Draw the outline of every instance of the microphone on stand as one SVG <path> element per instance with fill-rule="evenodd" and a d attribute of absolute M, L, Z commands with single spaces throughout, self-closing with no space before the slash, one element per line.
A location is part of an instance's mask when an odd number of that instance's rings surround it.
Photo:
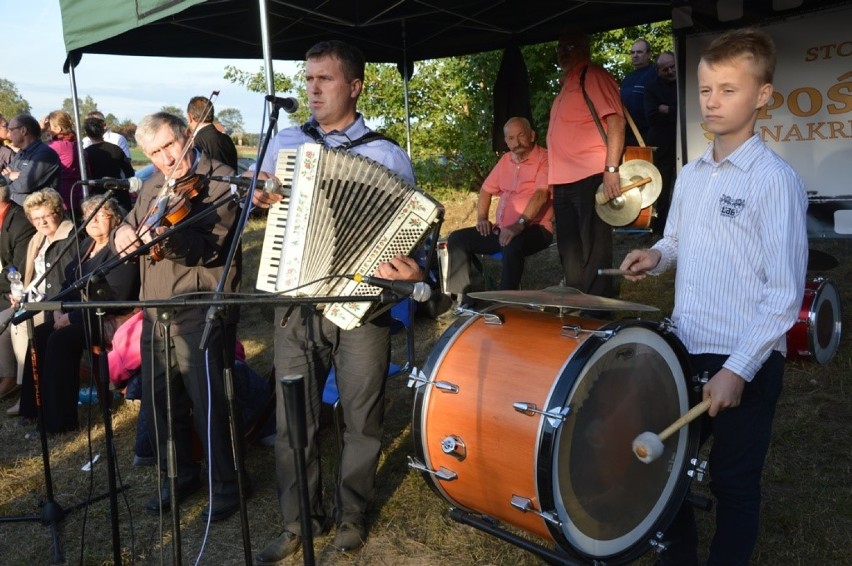
<path fill-rule="evenodd" d="M 115 190 L 127 190 L 132 193 L 137 193 L 142 187 L 143 181 L 137 177 L 133 177 L 125 179 L 110 178 L 96 179 L 81 181 L 83 185 L 98 187 Z"/>
<path fill-rule="evenodd" d="M 255 187 L 269 193 L 276 193 L 288 196 L 288 191 L 281 189 L 281 184 L 277 178 L 272 177 L 258 182 Z M 218 181 L 228 183 L 243 188 L 250 188 L 252 179 L 253 178 L 240 176 L 210 176 L 209 179 L 213 181 Z"/>
<path fill-rule="evenodd" d="M 282 109 L 287 113 L 293 113 L 297 111 L 299 107 L 299 103 L 295 98 L 289 97 L 279 97 L 272 95 L 266 95 L 265 100 L 272 103 L 276 106 Z"/>
<path fill-rule="evenodd" d="M 366 283 L 380 288 L 389 290 L 401 296 L 410 296 L 415 302 L 427 302 L 431 295 L 431 287 L 427 284 L 423 282 L 414 282 L 398 281 L 369 276 L 365 276 L 360 274 L 356 274 L 350 277 L 355 281 Z"/>

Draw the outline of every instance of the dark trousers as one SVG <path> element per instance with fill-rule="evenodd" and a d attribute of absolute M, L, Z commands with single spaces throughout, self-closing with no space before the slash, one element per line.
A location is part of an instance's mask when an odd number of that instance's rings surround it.
<path fill-rule="evenodd" d="M 326 522 L 322 502 L 318 438 L 322 390 L 333 362 L 345 429 L 335 497 L 335 521 L 363 523 L 365 513 L 375 494 L 375 479 L 383 434 L 384 396 L 390 349 L 389 316 L 384 316 L 351 330 L 343 331 L 310 307 L 297 308 L 282 326 L 287 308 L 276 309 L 275 350 L 277 434 L 275 448 L 279 502 L 285 530 L 300 534 L 299 510 L 299 488 L 296 478 L 295 458 L 289 442 L 288 426 L 282 387 L 278 381 L 283 376 L 300 375 L 304 376 L 306 420 L 308 444 L 305 454 L 311 508 L 315 529 Z"/>
<path fill-rule="evenodd" d="M 601 173 L 573 183 L 554 185 L 554 205 L 557 245 L 564 274 L 566 286 L 576 288 L 582 292 L 599 296 L 612 297 L 614 293 L 611 277 L 598 275 L 598 269 L 612 267 L 613 256 L 612 243 L 612 227 L 599 218 L 595 210 L 595 194 L 604 177 Z"/>
<path fill-rule="evenodd" d="M 206 350 L 200 350 L 202 331 L 171 336 L 170 347 L 171 364 L 170 373 L 173 421 L 178 476 L 182 482 L 199 472 L 192 450 L 191 429 L 193 425 L 207 455 L 208 465 L 212 467 L 213 493 L 232 494 L 237 492 L 235 465 L 231 447 L 230 423 L 223 376 L 224 361 L 223 340 L 233 348 L 233 337 L 223 338 L 224 331 L 217 324 L 210 335 Z M 152 324 L 146 319 L 143 324 L 141 343 L 142 353 L 142 406 L 147 422 L 152 424 L 151 432 L 159 451 L 161 470 L 167 470 L 167 414 L 164 341 L 159 327 L 152 332 Z M 210 429 L 210 441 L 208 447 L 208 414 Z"/>
<path fill-rule="evenodd" d="M 526 256 L 531 255 L 548 247 L 552 241 L 552 234 L 540 225 L 532 224 L 516 236 L 505 247 L 499 244 L 499 235 L 495 233 L 485 236 L 480 235 L 475 226 L 454 231 L 449 236 L 447 245 L 448 259 L 447 292 L 461 294 L 467 292 L 470 282 L 470 263 L 476 260 L 474 254 L 491 254 L 502 251 L 502 264 L 500 290 L 515 290 L 519 288 L 523 273 Z"/>
<path fill-rule="evenodd" d="M 770 442 L 772 424 L 778 399 L 782 389 L 784 358 L 779 352 L 773 352 L 751 382 L 746 384 L 738 407 L 723 411 L 714 418 L 705 417 L 702 421 L 702 443 L 712 434 L 713 440 L 709 458 L 710 488 L 716 499 L 716 526 L 707 564 L 731 566 L 748 564 L 758 536 L 761 495 L 760 482 L 763 467 Z M 687 501 L 682 506 L 672 525 L 666 532 L 666 538 L 672 542 L 670 548 L 661 555 L 661 565 L 693 565 L 698 563 L 696 525 L 692 506 Z M 700 374 L 706 370 L 711 378 L 728 358 L 724 355 L 703 354 L 690 356 L 693 369 Z"/>
<path fill-rule="evenodd" d="M 40 395 L 43 409 L 43 426 L 47 433 L 58 433 L 71 431 L 79 429 L 78 412 L 78 395 L 80 384 L 79 370 L 83 351 L 87 343 L 83 324 L 73 324 L 57 330 L 53 329 L 53 318 L 51 314 L 46 322 L 35 327 L 34 334 L 34 342 L 36 346 Z M 30 352 L 28 352 L 23 376 L 20 414 L 25 417 L 33 418 L 38 414 L 35 402 L 35 389 Z"/>

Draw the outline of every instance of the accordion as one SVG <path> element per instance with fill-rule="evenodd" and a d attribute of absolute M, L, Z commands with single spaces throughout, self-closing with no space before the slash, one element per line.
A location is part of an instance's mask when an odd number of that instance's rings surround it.
<path fill-rule="evenodd" d="M 258 290 L 292 296 L 374 296 L 382 290 L 369 284 L 356 282 L 347 277 L 355 274 L 372 275 L 376 267 L 397 254 L 410 255 L 443 220 L 443 208 L 441 204 L 381 164 L 355 153 L 309 143 L 292 150 L 280 150 L 275 171 L 286 196 L 269 209 L 256 286 Z M 375 311 L 373 302 L 321 303 L 323 315 L 344 330 L 356 327 Z"/>

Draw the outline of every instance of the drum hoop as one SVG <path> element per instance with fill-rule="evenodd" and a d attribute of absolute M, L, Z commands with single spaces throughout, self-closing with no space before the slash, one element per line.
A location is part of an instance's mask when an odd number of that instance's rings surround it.
<path fill-rule="evenodd" d="M 842 331 L 842 308 L 840 294 L 835 284 L 830 280 L 818 276 L 810 282 L 818 284 L 815 289 L 807 288 L 813 295 L 807 315 L 806 324 L 809 350 L 813 355 L 814 359 L 820 364 L 828 363 L 835 355 L 839 347 Z M 824 300 L 829 300 L 834 318 L 834 323 L 831 338 L 828 345 L 824 348 L 820 346 L 818 342 L 817 315 Z M 832 295 L 835 300 L 830 302 Z"/>
<path fill-rule="evenodd" d="M 690 479 L 685 472 L 690 460 L 697 455 L 699 444 L 699 426 L 692 425 L 680 433 L 687 435 L 678 476 L 666 483 L 667 499 L 653 507 L 660 510 L 657 516 L 645 530 L 647 537 L 636 536 L 636 541 L 616 553 L 607 556 L 591 555 L 576 547 L 558 524 L 546 523 L 551 535 L 561 548 L 585 559 L 631 560 L 639 557 L 649 549 L 651 537 L 655 532 L 664 530 L 670 525 L 688 492 Z M 558 446 L 559 429 L 545 419 L 541 421 L 536 467 L 536 484 L 542 509 L 556 510 L 560 520 L 570 528 L 573 524 L 555 495 L 554 455 Z M 551 411 L 564 406 L 570 400 L 578 380 L 585 376 L 585 372 L 575 370 L 587 370 L 590 362 L 606 341 L 598 337 L 592 337 L 579 346 L 556 380 L 546 405 L 546 410 Z M 683 371 L 683 391 L 687 405 L 691 405 L 696 399 L 696 395 L 690 390 L 688 379 L 692 372 L 688 354 L 680 340 L 670 332 L 662 330 L 659 323 L 638 319 L 627 319 L 604 326 L 600 330 L 611 330 L 617 335 L 619 331 L 637 327 L 652 331 L 671 347 L 678 365 Z M 635 532 L 639 525 L 631 533 Z"/>

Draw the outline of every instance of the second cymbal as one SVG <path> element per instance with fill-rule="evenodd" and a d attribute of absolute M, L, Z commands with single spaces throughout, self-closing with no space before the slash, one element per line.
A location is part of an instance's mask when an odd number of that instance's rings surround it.
<path fill-rule="evenodd" d="M 602 204 L 596 204 L 595 209 L 600 218 L 612 226 L 625 226 L 636 220 L 642 208 L 642 196 L 638 188 L 634 188 L 623 193 L 619 196 Z M 603 193 L 603 185 L 598 188 L 598 193 Z"/>

